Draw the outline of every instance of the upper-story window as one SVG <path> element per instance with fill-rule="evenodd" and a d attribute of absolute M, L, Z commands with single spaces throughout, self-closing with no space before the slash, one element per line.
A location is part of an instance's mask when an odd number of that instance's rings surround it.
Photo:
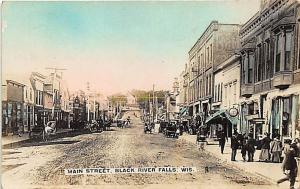
<path fill-rule="evenodd" d="M 199 75 L 200 72 L 201 66 L 200 60 L 200 56 L 198 56 L 197 65 L 198 63 L 198 71 L 197 69 Z"/>
<path fill-rule="evenodd" d="M 264 60 L 264 64 L 263 68 L 265 71 L 263 73 L 263 79 L 268 79 L 270 78 L 271 68 L 271 58 L 270 45 L 270 41 L 268 38 L 264 44 L 264 55 L 265 53 Z"/>
<path fill-rule="evenodd" d="M 244 57 L 243 55 L 242 66 L 242 83 L 245 84 L 247 83 L 246 74 L 247 74 L 248 62 L 248 56 L 247 53 Z"/>
<path fill-rule="evenodd" d="M 213 57 L 212 44 L 210 44 L 210 61 L 212 62 Z"/>
<path fill-rule="evenodd" d="M 224 100 L 223 99 L 223 95 L 222 97 L 223 93 L 223 83 L 221 83 L 220 88 L 220 101 Z"/>
<path fill-rule="evenodd" d="M 201 69 L 205 68 L 204 67 L 204 57 L 202 52 L 201 54 Z"/>
<path fill-rule="evenodd" d="M 203 46 L 204 56 L 204 66 L 205 70 L 208 64 L 207 59 L 207 51 Z"/>
<path fill-rule="evenodd" d="M 281 45 L 281 34 L 277 34 L 275 37 L 275 62 L 274 60 L 275 64 L 275 72 L 276 72 L 280 71 L 280 67 L 281 51 L 280 49 Z"/>
<path fill-rule="evenodd" d="M 290 30 L 291 31 L 286 31 L 285 34 L 285 57 L 284 66 L 284 70 L 290 70 L 291 58 L 292 41 L 292 31 Z"/>
<path fill-rule="evenodd" d="M 217 85 L 215 85 L 214 94 L 214 102 L 217 102 L 218 97 L 217 94 L 218 90 L 217 89 Z"/>
<path fill-rule="evenodd" d="M 35 102 L 38 106 L 39 102 L 39 94 L 37 90 L 35 93 Z"/>
<path fill-rule="evenodd" d="M 249 57 L 248 72 L 248 83 L 253 83 L 253 71 L 254 59 L 254 55 L 252 52 L 250 55 L 249 53 Z"/>
<path fill-rule="evenodd" d="M 222 93 L 222 83 L 219 83 L 215 85 L 214 90 L 214 102 L 221 102 L 222 100 L 222 95 L 221 97 Z"/>
<path fill-rule="evenodd" d="M 293 31 L 291 27 L 286 27 L 285 29 L 280 31 L 275 34 L 275 54 L 274 58 L 275 66 L 274 72 L 285 71 L 291 70 L 291 56 L 293 44 Z"/>
<path fill-rule="evenodd" d="M 217 97 L 216 101 L 218 101 L 219 103 L 220 99 L 220 84 L 219 84 L 216 86 L 217 90 L 216 88 L 217 92 Z"/>
<path fill-rule="evenodd" d="M 242 83 L 245 84 L 253 83 L 253 75 L 254 59 L 254 53 L 250 51 L 249 51 L 244 54 L 242 62 Z"/>
<path fill-rule="evenodd" d="M 32 100 L 32 89 L 30 89 L 30 100 Z"/>
<path fill-rule="evenodd" d="M 257 62 L 256 69 L 256 82 L 258 82 L 262 80 L 263 71 L 262 60 L 262 48 L 260 43 L 257 47 L 256 52 L 256 64 Z"/>
<path fill-rule="evenodd" d="M 35 103 L 38 105 L 43 105 L 43 92 L 38 90 L 37 90 L 35 94 Z"/>
<path fill-rule="evenodd" d="M 26 86 L 25 93 L 25 97 L 27 100 L 28 96 L 28 88 Z"/>
<path fill-rule="evenodd" d="M 202 84 L 203 86 L 202 81 L 202 79 L 200 79 L 200 88 L 199 86 L 200 92 L 200 98 L 203 97 L 202 92 L 203 94 L 203 89 Z"/>
<path fill-rule="evenodd" d="M 210 60 L 210 51 L 208 46 L 207 48 L 207 63 L 209 66 L 210 62 L 209 63 Z"/>

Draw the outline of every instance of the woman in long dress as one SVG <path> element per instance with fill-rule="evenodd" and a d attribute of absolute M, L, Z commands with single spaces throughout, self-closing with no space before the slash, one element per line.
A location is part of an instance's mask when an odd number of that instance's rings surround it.
<path fill-rule="evenodd" d="M 271 161 L 275 163 L 280 163 L 281 161 L 281 155 L 283 146 L 282 145 L 282 141 L 281 143 L 280 139 L 279 136 L 275 137 L 273 141 L 272 141 L 270 145 L 271 145 L 270 149 L 271 157 Z"/>
<path fill-rule="evenodd" d="M 267 135 L 262 139 L 262 143 L 261 152 L 259 157 L 259 161 L 261 161 L 268 162 L 270 159 L 270 152 L 269 154 L 270 147 L 270 143 L 271 141 L 270 136 L 267 132 L 265 135 Z"/>

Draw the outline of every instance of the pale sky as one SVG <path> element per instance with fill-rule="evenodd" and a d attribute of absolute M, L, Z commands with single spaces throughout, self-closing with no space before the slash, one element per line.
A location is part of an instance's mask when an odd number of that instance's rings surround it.
<path fill-rule="evenodd" d="M 2 70 L 4 79 L 13 79 L 22 78 L 32 71 L 37 71 L 45 74 L 49 72 L 44 68 L 54 66 L 67 69 L 63 75 L 68 84 L 71 91 L 79 89 L 86 89 L 86 83 L 90 82 L 91 88 L 106 94 L 127 91 L 133 89 L 142 89 L 151 90 L 153 83 L 159 89 L 170 89 L 174 77 L 178 77 L 188 59 L 188 52 L 193 45 L 212 20 L 217 20 L 222 23 L 243 24 L 259 10 L 259 0 L 233 0 L 229 1 L 160 2 L 4 2 L 2 8 L 2 24 L 3 28 L 2 43 Z"/>

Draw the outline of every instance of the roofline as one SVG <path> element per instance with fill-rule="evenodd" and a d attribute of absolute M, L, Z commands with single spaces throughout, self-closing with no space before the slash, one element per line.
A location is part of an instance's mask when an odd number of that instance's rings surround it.
<path fill-rule="evenodd" d="M 246 22 L 242 25 L 241 30 L 242 31 L 248 27 L 249 27 L 248 23 L 249 24 L 251 25 L 251 24 L 256 18 L 260 17 L 260 13 L 262 12 L 258 11 L 251 17 L 251 18 L 246 21 L 248 22 Z"/>
<path fill-rule="evenodd" d="M 213 24 L 218 24 L 220 23 L 216 20 L 212 20 L 214 21 L 211 21 L 207 28 L 206 28 L 204 32 L 202 32 L 201 36 L 200 36 L 189 51 L 188 53 L 190 54 L 190 53 L 194 48 L 198 42 L 199 40 L 200 42 L 200 40 L 209 29 L 210 28 L 211 28 Z"/>
<path fill-rule="evenodd" d="M 7 83 L 9 83 L 9 82 L 23 87 L 27 85 L 25 85 L 23 84 L 13 80 L 6 80 Z"/>
<path fill-rule="evenodd" d="M 239 26 L 243 27 L 242 26 L 241 24 L 236 24 L 224 23 L 220 23 L 216 20 L 212 20 L 214 21 L 211 21 L 207 28 L 205 30 L 197 40 L 192 47 L 188 52 L 190 55 L 190 53 L 194 48 L 199 41 L 203 38 L 205 34 L 214 24 L 218 25 L 222 25 L 225 26 L 223 25 L 234 26 Z"/>
<path fill-rule="evenodd" d="M 224 61 L 218 66 L 214 72 L 215 73 L 220 71 L 234 64 L 241 56 L 239 54 L 235 54 L 231 56 Z"/>
<path fill-rule="evenodd" d="M 46 79 L 46 76 L 38 72 L 32 72 L 32 76 L 33 75 L 40 77 L 44 79 Z"/>

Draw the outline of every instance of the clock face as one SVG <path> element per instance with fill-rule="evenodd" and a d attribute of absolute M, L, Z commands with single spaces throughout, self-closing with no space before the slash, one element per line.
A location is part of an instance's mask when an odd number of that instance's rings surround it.
<path fill-rule="evenodd" d="M 236 108 L 233 108 L 229 109 L 229 115 L 233 117 L 236 117 L 238 114 L 238 109 Z"/>

